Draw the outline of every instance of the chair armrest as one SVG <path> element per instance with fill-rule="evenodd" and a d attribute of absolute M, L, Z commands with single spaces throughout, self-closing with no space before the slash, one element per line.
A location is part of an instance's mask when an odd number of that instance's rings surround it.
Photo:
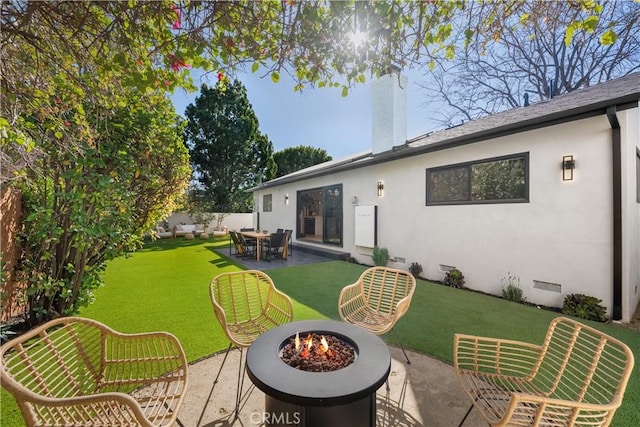
<path fill-rule="evenodd" d="M 360 283 L 354 283 L 343 288 L 340 293 L 338 303 L 339 307 L 342 307 L 362 297 Z"/>
<path fill-rule="evenodd" d="M 454 334 L 454 367 L 458 373 L 462 370 L 522 377 L 530 377 L 538 362 L 542 347 L 534 344 L 519 341 L 489 338 L 462 334 Z"/>
<path fill-rule="evenodd" d="M 398 321 L 408 310 L 411 302 L 412 296 L 413 295 L 409 295 L 405 297 L 398 301 L 395 308 L 394 317 L 395 318 L 394 323 Z"/>
<path fill-rule="evenodd" d="M 269 307 L 266 309 L 269 311 L 268 316 L 274 320 L 278 324 L 283 324 L 292 321 L 294 315 L 292 302 L 287 295 L 273 287 L 269 293 L 267 303 Z M 276 313 L 270 312 L 274 309 Z"/>
<path fill-rule="evenodd" d="M 365 304 L 362 296 L 360 284 L 357 281 L 356 283 L 346 286 L 341 290 L 338 301 L 338 311 L 340 316 L 343 321 L 348 321 L 349 314 L 364 306 Z"/>

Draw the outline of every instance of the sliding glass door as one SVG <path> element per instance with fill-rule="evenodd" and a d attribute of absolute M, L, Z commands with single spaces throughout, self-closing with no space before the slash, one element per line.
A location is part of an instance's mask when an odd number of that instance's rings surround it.
<path fill-rule="evenodd" d="M 297 214 L 296 235 L 298 239 L 321 242 L 341 246 L 343 242 L 342 227 L 343 222 L 342 199 L 342 184 L 335 185 L 302 190 L 297 192 Z"/>

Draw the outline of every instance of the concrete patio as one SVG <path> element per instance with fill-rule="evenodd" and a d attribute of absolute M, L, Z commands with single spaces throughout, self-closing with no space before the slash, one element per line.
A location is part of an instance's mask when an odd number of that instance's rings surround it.
<path fill-rule="evenodd" d="M 407 365 L 400 349 L 389 345 L 392 360 L 391 371 L 389 378 L 390 390 L 388 396 L 384 385 L 377 391 L 377 427 L 439 426 L 444 427 L 457 426 L 464 416 L 469 406 L 469 399 L 463 392 L 458 383 L 452 366 L 424 355 L 409 351 L 408 355 L 412 363 Z M 214 380 L 225 354 L 218 354 L 190 365 L 189 376 L 189 387 L 186 398 L 179 414 L 180 421 L 187 427 L 259 426 L 264 425 L 264 394 L 254 386 L 243 402 L 239 418 L 234 421 L 232 411 L 234 406 L 237 375 L 240 352 L 234 349 L 230 354 L 220 378 L 213 391 L 211 399 L 207 401 Z M 474 409 L 465 422 L 464 427 L 487 426 Z M 253 384 L 245 375 L 245 389 Z"/>

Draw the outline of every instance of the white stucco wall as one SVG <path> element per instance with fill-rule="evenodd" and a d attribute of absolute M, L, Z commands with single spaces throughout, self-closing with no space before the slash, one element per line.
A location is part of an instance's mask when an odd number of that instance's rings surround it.
<path fill-rule="evenodd" d="M 363 263 L 372 265 L 371 249 L 354 246 L 354 207 L 350 200 L 357 195 L 359 205 L 378 205 L 378 246 L 387 248 L 392 259 L 397 258 L 401 262 L 389 262 L 390 266 L 407 269 L 415 261 L 423 266 L 423 277 L 441 280 L 445 274 L 440 266 L 455 266 L 464 273 L 467 287 L 499 295 L 502 287 L 501 280 L 509 274 L 518 276 L 527 301 L 560 308 L 565 296 L 572 293 L 582 293 L 600 298 L 611 316 L 612 296 L 612 221 L 611 129 L 605 115 L 558 125 L 332 175 L 284 185 L 258 192 L 253 196 L 259 201 L 261 229 L 296 228 L 296 190 L 343 184 L 344 216 L 344 250 Z M 523 152 L 529 152 L 529 203 L 432 206 L 425 206 L 426 168 L 478 160 Z M 634 287 L 640 282 L 637 262 L 626 259 L 623 321 L 628 321 L 638 299 Z M 628 203 L 624 209 L 630 228 L 625 243 L 625 253 L 637 259 L 640 228 L 639 205 Z M 638 108 L 618 113 L 627 135 L 634 134 L 637 147 Z M 635 201 L 635 148 L 629 145 L 627 152 L 634 153 L 626 162 L 625 176 L 630 179 L 624 190 Z M 574 181 L 561 181 L 561 163 L 563 155 L 573 155 L 576 162 Z M 273 212 L 262 212 L 262 194 L 273 194 Z M 536 282 L 551 283 L 557 291 L 533 287 Z M 376 196 L 377 181 L 384 182 L 384 196 Z M 285 194 L 289 194 L 289 205 L 285 204 Z"/>
<path fill-rule="evenodd" d="M 621 125 L 622 155 L 622 206 L 623 228 L 622 232 L 623 244 L 623 252 L 626 256 L 623 261 L 622 283 L 623 321 L 629 321 L 640 301 L 640 204 L 637 200 L 637 187 L 639 178 L 636 171 L 637 154 L 640 149 L 640 111 L 637 107 L 617 113 Z"/>

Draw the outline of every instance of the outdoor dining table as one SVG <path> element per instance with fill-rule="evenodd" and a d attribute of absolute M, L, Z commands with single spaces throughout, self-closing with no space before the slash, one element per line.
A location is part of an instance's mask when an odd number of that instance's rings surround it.
<path fill-rule="evenodd" d="M 256 239 L 256 258 L 259 262 L 261 258 L 261 239 L 269 239 L 271 234 L 255 231 L 241 231 L 238 233 L 247 238 L 251 238 Z"/>

